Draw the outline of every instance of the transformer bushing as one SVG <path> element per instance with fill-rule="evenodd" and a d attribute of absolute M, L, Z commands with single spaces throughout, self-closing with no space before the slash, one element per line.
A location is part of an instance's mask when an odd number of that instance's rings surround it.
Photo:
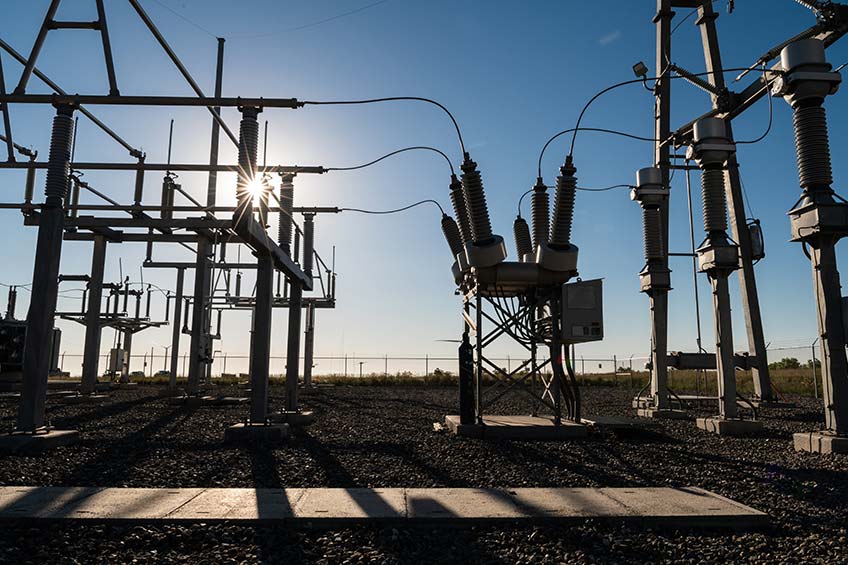
<path fill-rule="evenodd" d="M 513 225 L 514 237 L 517 257 L 519 262 L 523 262 L 527 257 L 532 256 L 532 243 L 529 226 L 524 218 L 520 216 L 517 216 Z"/>
<path fill-rule="evenodd" d="M 561 272 L 572 271 L 576 272 L 577 268 L 578 248 L 570 242 L 577 183 L 576 170 L 573 164 L 570 154 L 560 170 L 561 174 L 557 177 L 554 207 L 549 237 L 546 243 L 539 242 L 536 248 L 536 262 L 545 269 Z"/>
<path fill-rule="evenodd" d="M 697 250 L 699 270 L 708 274 L 726 276 L 738 268 L 738 247 L 730 242 L 727 236 L 727 208 L 724 165 L 728 157 L 735 152 L 735 144 L 728 138 L 724 121 L 717 118 L 706 118 L 695 122 L 693 130 L 693 142 L 687 152 L 687 158 L 695 160 L 702 171 L 702 193 L 705 239 Z"/>
<path fill-rule="evenodd" d="M 279 190 L 280 210 L 278 220 L 278 245 L 291 257 L 291 250 L 293 219 L 292 220 L 293 207 L 294 185 L 293 186 L 294 175 L 290 174 L 285 174 L 281 176 L 281 182 Z"/>
<path fill-rule="evenodd" d="M 455 281 L 458 285 L 462 278 L 462 273 L 457 258 L 464 253 L 464 249 L 458 225 L 453 218 L 443 213 L 441 221 L 441 225 L 443 233 L 452 255 L 455 259 L 452 265 L 452 272 Z"/>
<path fill-rule="evenodd" d="M 788 45 L 781 51 L 781 65 L 785 73 L 774 82 L 774 95 L 782 97 L 793 107 L 793 123 L 802 197 L 789 213 L 793 240 L 809 245 L 816 299 L 822 363 L 823 401 L 825 412 L 826 436 L 848 436 L 848 360 L 846 356 L 846 330 L 844 322 L 841 289 L 835 251 L 836 241 L 848 234 L 848 205 L 834 199 L 826 114 L 823 104 L 825 97 L 836 92 L 841 81 L 840 74 L 831 71 L 831 65 L 826 61 L 824 44 L 818 39 L 805 39 Z M 813 449 L 811 438 L 802 438 L 808 445 L 801 444 L 801 449 Z"/>
<path fill-rule="evenodd" d="M 462 185 L 464 197 L 471 233 L 471 242 L 467 241 L 465 246 L 469 266 L 480 268 L 491 267 L 504 261 L 507 256 L 506 248 L 502 236 L 493 234 L 489 217 L 481 175 L 475 163 L 467 153 L 462 166 Z"/>
<path fill-rule="evenodd" d="M 450 196 L 462 245 L 462 250 L 454 255 L 455 261 L 457 266 L 457 270 L 461 273 L 467 272 L 470 268 L 465 250 L 467 245 L 473 240 L 467 207 L 462 183 L 455 174 L 451 176 L 450 191 Z"/>
<path fill-rule="evenodd" d="M 727 238 L 727 210 L 724 167 L 728 158 L 735 150 L 735 146 L 728 137 L 725 122 L 716 118 L 705 118 L 694 123 L 692 144 L 687 152 L 687 158 L 696 160 L 702 172 L 702 192 L 705 240 L 697 250 L 699 271 L 707 274 L 712 288 L 714 329 L 716 344 L 716 361 L 719 407 L 718 419 L 736 419 L 738 413 L 730 299 L 728 280 L 729 275 L 739 267 L 738 248 Z"/>
<path fill-rule="evenodd" d="M 549 238 L 550 228 L 550 208 L 549 197 L 546 186 L 540 176 L 534 186 L 531 203 L 532 207 L 532 223 L 533 245 L 534 252 L 541 244 L 547 244 Z"/>
<path fill-rule="evenodd" d="M 670 271 L 665 265 L 666 252 L 664 248 L 662 218 L 662 207 L 669 197 L 669 188 L 662 184 L 662 170 L 657 167 L 648 167 L 636 171 L 636 186 L 631 190 L 630 198 L 640 204 L 643 212 L 643 235 L 646 265 L 639 274 L 641 292 L 651 295 L 656 292 L 666 292 L 670 290 Z"/>

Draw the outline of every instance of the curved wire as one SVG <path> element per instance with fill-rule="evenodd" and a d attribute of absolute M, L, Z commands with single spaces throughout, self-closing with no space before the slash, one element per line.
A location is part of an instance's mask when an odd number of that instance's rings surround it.
<path fill-rule="evenodd" d="M 425 199 L 401 208 L 381 211 L 369 210 L 354 208 L 339 208 L 340 212 L 348 211 L 366 214 L 379 215 L 384 215 L 398 213 L 426 203 L 431 203 L 437 206 L 442 214 L 444 215 L 444 209 L 438 202 L 432 199 Z"/>
<path fill-rule="evenodd" d="M 600 188 L 576 187 L 576 190 L 592 192 L 603 192 L 619 188 L 629 188 L 627 189 L 633 188 L 633 185 L 625 184 L 618 184 Z"/>
<path fill-rule="evenodd" d="M 538 177 L 541 177 L 542 162 L 545 151 L 552 142 L 559 137 L 565 134 L 575 132 L 579 129 L 582 131 L 590 131 L 613 134 L 637 140 L 654 142 L 661 141 L 652 137 L 650 138 L 636 135 L 621 131 L 603 128 L 570 128 L 559 132 L 550 138 L 544 145 L 540 153 L 538 161 Z"/>
<path fill-rule="evenodd" d="M 530 193 L 535 189 L 531 188 L 524 192 L 519 199 L 518 204 L 518 216 L 521 217 L 521 207 L 523 199 Z"/>
<path fill-rule="evenodd" d="M 325 168 L 326 171 L 349 171 L 361 169 L 375 164 L 392 156 L 405 152 L 415 150 L 428 150 L 439 154 L 446 160 L 450 168 L 452 176 L 456 173 L 452 163 L 446 154 L 440 150 L 429 146 L 411 146 L 391 152 L 367 163 L 348 167 L 333 167 Z"/>
<path fill-rule="evenodd" d="M 648 79 L 642 78 L 633 79 L 617 83 L 603 89 L 590 98 L 581 111 L 574 129 L 569 151 L 569 155 L 573 155 L 574 146 L 576 141 L 577 132 L 580 131 L 580 124 L 584 115 L 593 102 L 602 95 L 610 91 L 629 84 L 641 83 L 645 80 L 651 80 L 655 81 L 663 79 L 666 72 L 671 71 L 669 66 L 662 75 Z M 722 73 L 737 72 L 748 69 L 744 68 L 726 68 L 721 71 Z M 717 71 L 707 71 L 699 73 L 693 73 L 692 76 L 709 76 L 715 74 Z M 673 75 L 664 78 L 673 79 L 685 78 L 680 75 Z M 779 72 L 771 70 L 770 72 Z"/>
<path fill-rule="evenodd" d="M 392 101 L 419 101 L 432 104 L 443 110 L 448 116 L 452 122 L 457 134 L 463 157 L 466 152 L 461 132 L 457 122 L 452 113 L 442 104 L 432 99 L 422 97 L 406 96 L 400 96 L 396 97 L 387 97 L 370 99 L 339 101 L 302 101 L 302 105 L 348 105 L 365 104 Z"/>
<path fill-rule="evenodd" d="M 767 94 L 769 110 L 769 116 L 768 125 L 764 133 L 759 137 L 753 140 L 737 141 L 736 144 L 755 144 L 765 139 L 771 131 L 773 123 L 773 97 L 770 89 L 768 89 Z M 763 79 L 767 87 L 770 84 L 765 77 L 766 68 L 763 64 Z"/>

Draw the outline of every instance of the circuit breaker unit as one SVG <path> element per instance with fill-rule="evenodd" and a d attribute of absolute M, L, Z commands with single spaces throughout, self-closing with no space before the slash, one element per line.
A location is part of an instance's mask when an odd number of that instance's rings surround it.
<path fill-rule="evenodd" d="M 596 280 L 580 281 L 563 285 L 562 314 L 562 342 L 568 344 L 603 340 L 602 278 Z"/>

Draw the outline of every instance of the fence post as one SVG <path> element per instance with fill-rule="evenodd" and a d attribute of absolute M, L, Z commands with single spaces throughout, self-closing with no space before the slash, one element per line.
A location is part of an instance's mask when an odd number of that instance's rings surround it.
<path fill-rule="evenodd" d="M 617 372 L 617 357 L 615 354 L 613 357 L 613 376 L 616 386 L 618 385 Z"/>
<path fill-rule="evenodd" d="M 344 360 L 344 376 L 347 377 L 348 369 L 348 361 L 347 356 L 345 353 Z"/>
<path fill-rule="evenodd" d="M 428 354 L 425 354 L 425 377 L 429 377 L 429 358 Z"/>
<path fill-rule="evenodd" d="M 629 387 L 633 389 L 633 355 L 631 355 L 629 359 Z"/>
<path fill-rule="evenodd" d="M 384 376 L 387 377 L 388 375 L 388 355 L 386 355 L 385 358 L 384 372 Z"/>

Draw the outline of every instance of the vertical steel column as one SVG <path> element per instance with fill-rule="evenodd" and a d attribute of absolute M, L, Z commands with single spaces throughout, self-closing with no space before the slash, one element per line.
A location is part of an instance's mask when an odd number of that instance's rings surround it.
<path fill-rule="evenodd" d="M 50 347 L 58 293 L 58 279 L 63 237 L 63 201 L 66 196 L 69 178 L 73 125 L 73 107 L 69 105 L 60 105 L 53 122 L 45 190 L 46 199 L 41 211 L 34 265 L 32 284 L 32 296 L 39 298 L 31 301 L 27 318 L 27 337 L 25 341 L 23 356 L 23 381 L 16 426 L 18 430 L 33 431 L 44 426 L 44 407 L 46 398 Z"/>
<path fill-rule="evenodd" d="M 18 84 L 13 93 L 17 95 L 25 94 L 27 84 L 35 68 L 35 64 L 42 48 L 48 32 L 49 32 L 61 0 L 51 0 L 50 4 L 32 49 L 25 63 L 24 69 Z"/>
<path fill-rule="evenodd" d="M 100 319 L 101 311 L 103 282 L 107 244 L 105 236 L 97 235 L 94 238 L 91 273 L 88 285 L 88 299 L 85 317 L 85 323 L 86 331 L 85 336 L 81 386 L 80 390 L 81 394 L 88 395 L 95 392 L 98 373 L 99 357 L 102 331 Z"/>
<path fill-rule="evenodd" d="M 123 383 L 128 383 L 130 380 L 130 372 L 132 348 L 133 331 L 127 328 L 124 332 L 124 339 L 123 348 L 125 359 L 125 361 L 122 367 L 120 382 Z"/>
<path fill-rule="evenodd" d="M 709 274 L 709 279 L 712 287 L 716 352 L 716 363 L 719 404 L 719 417 L 731 419 L 737 417 L 735 370 L 731 313 L 728 279 L 726 274 Z"/>
<path fill-rule="evenodd" d="M 211 167 L 208 178 L 207 197 L 207 206 L 212 207 L 216 206 L 217 171 L 213 168 L 218 165 L 220 126 L 217 120 L 213 118 L 212 125 L 209 162 Z M 215 89 L 215 97 L 220 99 L 222 91 L 224 49 L 225 38 L 217 38 L 217 59 Z M 221 107 L 214 107 L 213 112 L 220 116 L 221 111 Z"/>
<path fill-rule="evenodd" d="M 250 344 L 250 371 L 251 387 L 250 422 L 256 424 L 263 423 L 267 420 L 269 375 L 270 365 L 273 288 L 273 276 L 274 270 L 270 255 L 260 254 L 257 260 L 256 298 L 252 316 L 252 332 Z"/>
<path fill-rule="evenodd" d="M 843 436 L 848 435 L 848 359 L 846 359 L 846 333 L 844 322 L 840 280 L 835 251 L 835 240 L 819 242 L 818 246 L 810 249 L 815 289 L 815 297 L 819 315 L 818 319 L 821 353 L 822 394 L 825 411 L 825 423 L 827 431 Z"/>
<path fill-rule="evenodd" d="M 169 388 L 174 389 L 176 388 L 177 375 L 182 318 L 182 309 L 185 268 L 177 268 L 176 291 L 172 324 L 172 340 L 169 379 Z"/>
<path fill-rule="evenodd" d="M 308 303 L 306 307 L 306 326 L 304 334 L 304 365 L 303 382 L 305 388 L 311 388 L 312 384 L 312 372 L 314 361 L 315 316 L 316 312 L 314 303 Z"/>
<path fill-rule="evenodd" d="M 104 4 L 103 0 L 96 0 L 96 6 L 98 14 L 98 22 L 104 54 L 104 56 L 110 88 L 110 96 L 119 96 L 120 94 L 117 85 L 109 34 Z"/>
<path fill-rule="evenodd" d="M 759 400 L 772 401 L 776 399 L 769 375 L 768 361 L 752 255 L 751 240 L 748 229 L 740 176 L 736 157 L 734 153 L 727 159 L 726 184 L 728 210 L 732 237 L 739 244 L 740 258 L 740 269 L 738 273 L 742 306 L 745 318 L 748 347 L 750 354 L 756 357 L 756 364 L 752 370 L 754 394 Z M 706 67 L 707 71 L 713 73 L 707 76 L 708 81 L 722 91 L 726 88 L 715 21 L 719 15 L 713 10 L 712 0 L 701 0 L 702 4 L 699 10 L 699 17 L 695 24 L 700 26 Z M 727 135 L 730 141 L 734 140 L 731 122 L 727 121 L 726 125 Z M 718 108 L 721 102 L 720 97 L 710 93 L 713 107 Z"/>
<path fill-rule="evenodd" d="M 208 308 L 211 273 L 211 243 L 206 233 L 198 233 L 193 300 L 187 393 L 191 395 L 198 395 L 201 378 L 205 373 L 205 368 L 209 355 L 209 348 L 207 332 L 208 322 Z"/>
<path fill-rule="evenodd" d="M 285 408 L 287 412 L 298 412 L 298 377 L 300 345 L 301 318 L 303 286 L 296 282 L 292 282 L 290 291 L 286 362 L 286 376 L 285 387 L 286 393 Z"/>
<path fill-rule="evenodd" d="M 661 76 L 655 87 L 655 140 L 655 165 L 661 169 L 663 186 L 669 186 L 670 176 L 670 144 L 663 142 L 670 137 L 671 129 L 671 113 L 670 106 L 671 84 L 668 71 L 671 61 L 671 24 L 674 14 L 671 8 L 671 0 L 657 0 L 657 12 L 653 20 L 656 25 L 656 64 L 657 76 Z M 667 353 L 668 325 L 668 290 L 658 290 L 650 293 L 651 325 L 651 394 L 653 398 L 653 407 L 662 410 L 669 409 Z M 669 237 L 669 205 L 667 200 L 660 207 L 663 248 L 667 253 Z M 668 271 L 668 257 L 666 252 L 660 267 Z"/>
<path fill-rule="evenodd" d="M 470 311 L 468 299 L 466 298 L 463 305 L 465 315 L 463 319 L 463 330 L 461 342 L 458 348 L 459 409 L 460 423 L 466 425 L 475 424 L 475 404 L 473 388 L 474 384 L 474 350 L 470 342 L 470 328 L 468 322 Z"/>

